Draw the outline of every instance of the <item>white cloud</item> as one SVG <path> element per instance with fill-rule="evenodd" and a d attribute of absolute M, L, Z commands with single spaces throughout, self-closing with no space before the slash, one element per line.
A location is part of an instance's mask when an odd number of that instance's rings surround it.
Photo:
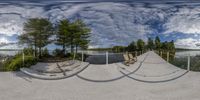
<path fill-rule="evenodd" d="M 189 34 L 200 34 L 200 18 L 199 16 L 200 12 L 200 8 L 198 5 L 196 8 L 196 6 L 193 8 L 186 7 L 184 8 L 180 8 L 178 12 L 174 13 L 174 15 L 163 25 L 166 27 L 167 31 L 164 33 L 182 32 L 180 33 Z"/>
<path fill-rule="evenodd" d="M 0 37 L 0 44 L 6 44 L 10 42 L 6 39 L 7 38 L 2 37 L 1 39 Z"/>
<path fill-rule="evenodd" d="M 145 4 L 141 3 L 134 4 L 126 3 L 100 2 L 102 3 L 64 3 L 52 4 L 50 3 L 46 4 L 28 3 L 30 4 L 23 3 L 19 6 L 18 4 L 0 4 L 0 33 L 5 34 L 9 36 L 16 34 L 21 34 L 23 31 L 23 23 L 29 18 L 40 17 L 44 17 L 49 18 L 52 22 L 56 22 L 61 19 L 66 18 L 74 18 L 78 17 L 84 20 L 85 23 L 92 29 L 91 42 L 90 47 L 107 47 L 115 45 L 126 45 L 132 41 L 141 38 L 146 39 L 148 34 L 156 33 L 157 34 L 163 34 L 170 35 L 167 33 L 180 32 L 186 34 L 200 34 L 200 7 L 198 6 L 191 7 L 185 6 L 178 8 L 174 5 L 164 4 L 149 4 L 147 7 Z M 178 39 L 176 43 L 178 45 L 183 45 L 190 44 L 190 39 L 182 40 Z M 160 25 L 155 28 L 152 27 L 152 23 L 157 20 Z M 157 27 L 165 28 L 166 30 L 159 33 Z"/>
<path fill-rule="evenodd" d="M 186 38 L 184 39 L 177 39 L 175 42 L 175 44 L 177 48 L 181 48 L 194 49 L 200 49 L 200 45 L 199 47 L 200 43 L 200 39 Z"/>

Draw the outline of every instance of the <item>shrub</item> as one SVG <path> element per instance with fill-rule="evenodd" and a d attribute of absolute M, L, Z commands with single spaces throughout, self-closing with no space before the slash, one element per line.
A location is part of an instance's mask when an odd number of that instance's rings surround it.
<path fill-rule="evenodd" d="M 77 60 L 81 60 L 82 58 L 82 54 L 80 53 L 68 53 L 67 56 L 67 58 L 72 59 L 70 60 L 74 59 L 74 56 L 75 56 L 76 61 Z M 76 55 L 74 55 L 74 54 L 75 54 Z"/>
<path fill-rule="evenodd" d="M 11 59 L 7 60 L 4 65 L 4 68 L 2 68 L 6 71 L 16 71 L 23 67 L 31 67 L 29 66 L 33 65 L 37 63 L 37 59 L 34 57 L 30 55 L 26 55 L 24 58 L 24 64 L 23 61 L 22 55 L 19 54 L 17 55 Z"/>
<path fill-rule="evenodd" d="M 59 49 L 55 49 L 53 52 L 53 56 L 64 57 L 64 55 L 63 51 Z"/>
<path fill-rule="evenodd" d="M 47 48 L 46 47 L 43 51 L 42 49 L 42 56 L 45 57 L 49 57 L 50 55 Z"/>
<path fill-rule="evenodd" d="M 25 55 L 33 55 L 34 51 L 33 48 L 24 48 L 23 51 Z"/>

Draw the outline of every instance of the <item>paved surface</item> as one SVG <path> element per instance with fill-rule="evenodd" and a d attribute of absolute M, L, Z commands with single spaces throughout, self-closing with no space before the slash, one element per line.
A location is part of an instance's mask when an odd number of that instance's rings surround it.
<path fill-rule="evenodd" d="M 139 81 L 150 83 L 155 83 L 171 81 L 183 76 L 183 75 L 187 74 L 188 71 L 183 69 L 181 69 L 167 62 L 163 59 L 158 56 L 158 55 L 153 52 L 149 52 L 144 54 L 139 57 L 138 56 L 138 61 L 133 65 L 124 69 L 122 69 L 121 67 L 120 72 L 126 75 L 130 78 Z M 138 70 L 135 71 L 134 67 L 138 67 Z M 132 73 L 133 72 L 135 73 Z"/>
<path fill-rule="evenodd" d="M 127 68 L 120 63 L 115 64 L 111 64 L 107 66 L 105 65 L 91 65 L 83 71 L 76 76 L 61 80 L 56 80 L 52 81 L 35 79 L 27 76 L 19 72 L 0 72 L 0 100 L 199 100 L 200 98 L 199 91 L 200 93 L 200 73 L 196 72 L 189 72 L 181 77 L 177 79 L 170 81 L 165 82 L 151 83 L 138 81 L 127 76 L 135 75 L 139 75 L 149 77 L 156 77 L 165 76 L 169 73 L 181 69 L 174 67 L 176 66 L 170 65 L 166 66 L 167 62 L 160 62 L 163 60 L 157 56 L 153 52 L 149 52 L 139 57 L 138 56 L 139 61 Z M 121 68 L 131 72 L 137 70 L 137 71 L 128 75 L 124 76 L 121 72 Z M 147 64 L 148 62 L 151 63 L 160 63 L 160 64 Z M 140 60 L 143 64 L 141 66 Z M 154 67 L 153 65 L 158 65 Z M 138 65 L 140 67 L 138 70 Z"/>
<path fill-rule="evenodd" d="M 22 68 L 19 70 L 29 76 L 39 79 L 46 80 L 56 80 L 68 78 L 73 76 L 77 74 L 85 69 L 89 66 L 89 63 L 87 62 L 82 62 L 78 61 L 80 62 L 76 62 L 73 64 L 68 65 L 70 66 L 63 66 L 52 64 L 50 66 L 48 65 L 47 64 L 46 69 L 41 69 L 42 66 L 39 67 L 38 64 L 35 65 L 30 68 Z M 53 69 L 51 68 L 48 67 L 53 67 Z M 51 69 L 53 70 L 50 70 Z M 39 70 L 41 71 L 38 71 Z"/>

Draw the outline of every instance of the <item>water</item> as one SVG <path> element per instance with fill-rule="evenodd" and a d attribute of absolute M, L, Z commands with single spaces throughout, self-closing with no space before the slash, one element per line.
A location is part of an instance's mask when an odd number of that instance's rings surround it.
<path fill-rule="evenodd" d="M 170 63 L 178 67 L 185 69 L 187 69 L 188 61 L 188 55 L 190 58 L 190 70 L 195 71 L 200 71 L 200 51 L 177 51 L 174 56 L 171 56 L 170 59 Z"/>
<path fill-rule="evenodd" d="M 17 54 L 19 52 L 17 51 L 0 51 L 0 56 L 13 56 Z"/>

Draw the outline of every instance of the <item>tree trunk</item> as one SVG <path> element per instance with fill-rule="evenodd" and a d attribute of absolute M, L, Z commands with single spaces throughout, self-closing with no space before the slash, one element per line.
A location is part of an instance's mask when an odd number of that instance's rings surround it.
<path fill-rule="evenodd" d="M 74 51 L 73 40 L 73 39 L 72 37 L 70 42 L 72 43 L 70 43 L 71 47 L 71 53 L 75 52 Z"/>
<path fill-rule="evenodd" d="M 64 44 L 63 46 L 63 50 L 64 56 L 66 52 L 65 53 L 66 49 Z"/>
<path fill-rule="evenodd" d="M 37 52 L 36 43 L 35 41 L 34 48 L 35 57 L 37 57 Z"/>
<path fill-rule="evenodd" d="M 76 52 L 77 54 L 77 49 L 78 45 L 76 43 Z"/>
<path fill-rule="evenodd" d="M 41 58 L 41 47 L 39 47 L 39 58 Z"/>
<path fill-rule="evenodd" d="M 73 53 L 73 45 L 71 43 L 71 53 Z"/>

